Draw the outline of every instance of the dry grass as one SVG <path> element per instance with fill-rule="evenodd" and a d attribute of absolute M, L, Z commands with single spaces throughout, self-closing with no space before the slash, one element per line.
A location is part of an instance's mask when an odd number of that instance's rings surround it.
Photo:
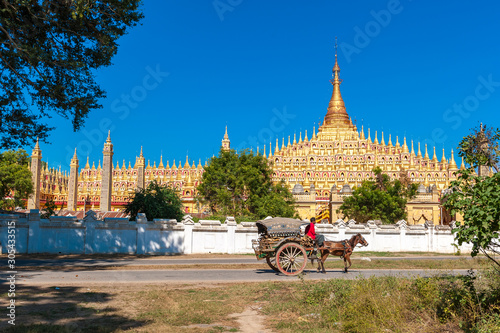
<path fill-rule="evenodd" d="M 250 307 L 259 310 L 259 317 L 264 317 L 269 328 L 276 332 L 458 332 L 498 332 L 500 328 L 500 300 L 500 276 L 496 273 L 481 273 L 480 278 L 454 277 L 418 278 L 376 277 L 351 280 L 334 279 L 322 281 L 305 281 L 300 277 L 287 282 L 245 283 L 192 285 L 188 284 L 166 285 L 106 285 L 90 288 L 60 287 L 62 288 L 25 286 L 20 290 L 16 302 L 16 326 L 5 331 L 10 332 L 172 332 L 235 332 L 241 329 L 232 314 L 242 312 Z M 7 326 L 4 320 L 0 325 L 0 330 Z"/>

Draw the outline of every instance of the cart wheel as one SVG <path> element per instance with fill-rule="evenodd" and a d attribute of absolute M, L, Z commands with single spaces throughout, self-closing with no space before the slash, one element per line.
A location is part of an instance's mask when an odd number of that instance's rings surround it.
<path fill-rule="evenodd" d="M 270 257 L 266 257 L 266 261 L 270 268 L 275 271 L 279 273 L 280 271 L 277 266 L 276 263 L 276 257 L 274 256 L 268 256 Z"/>
<path fill-rule="evenodd" d="M 277 252 L 276 256 L 276 260 L 277 266 L 280 272 L 286 275 L 297 275 L 303 271 L 307 263 L 307 257 L 306 250 L 300 245 L 296 243 L 290 242 L 292 243 L 287 243 L 281 246 Z"/>

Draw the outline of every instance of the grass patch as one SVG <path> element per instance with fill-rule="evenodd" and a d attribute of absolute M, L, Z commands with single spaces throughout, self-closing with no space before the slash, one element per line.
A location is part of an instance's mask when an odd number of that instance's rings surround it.
<path fill-rule="evenodd" d="M 0 331 L 13 332 L 227 332 L 235 332 L 243 330 L 230 314 L 241 313 L 249 308 L 258 310 L 258 318 L 265 318 L 267 328 L 279 332 L 500 332 L 500 274 L 492 269 L 484 268 L 475 274 L 471 271 L 463 276 L 437 276 L 429 278 L 407 278 L 391 276 L 363 278 L 359 277 L 353 280 L 333 279 L 317 281 L 307 280 L 307 275 L 276 282 L 215 284 L 141 285 L 107 285 L 89 288 L 62 287 L 57 290 L 52 287 L 23 286 L 16 295 L 16 327 L 11 327 L 4 321 L 0 323 Z"/>

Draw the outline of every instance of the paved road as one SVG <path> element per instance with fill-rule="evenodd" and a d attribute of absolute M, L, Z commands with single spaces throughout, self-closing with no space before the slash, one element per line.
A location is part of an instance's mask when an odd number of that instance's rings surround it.
<path fill-rule="evenodd" d="M 69 267 L 74 266 L 130 266 L 153 265 L 170 265 L 219 264 L 254 264 L 260 262 L 253 256 L 229 256 L 218 258 L 181 258 L 177 257 L 156 259 L 154 258 L 132 258 L 128 259 L 112 258 L 102 258 L 98 259 L 92 258 L 87 258 L 83 259 L 79 258 L 37 259 L 16 259 L 16 266 L 21 267 L 42 267 L 65 266 Z M 465 257 L 457 256 L 423 256 L 421 257 L 371 257 L 371 259 L 384 260 L 420 260 L 424 259 L 433 260 L 439 260 L 448 259 L 452 260 L 461 259 L 470 259 L 470 256 Z M 327 261 L 339 260 L 339 258 L 330 256 Z M 354 260 L 358 260 L 362 258 L 351 258 Z"/>
<path fill-rule="evenodd" d="M 80 285 L 85 286 L 95 284 L 120 283 L 161 283 L 170 284 L 187 283 L 240 282 L 287 281 L 297 281 L 298 277 L 290 277 L 278 274 L 269 269 L 212 270 L 108 270 L 86 271 L 23 271 L 19 270 L 16 279 L 16 284 L 20 285 L 25 284 L 31 285 L 48 284 L 55 286 L 70 285 Z M 376 276 L 431 276 L 441 274 L 466 274 L 467 270 L 384 270 L 352 269 L 347 275 L 340 270 L 328 270 L 326 274 L 317 273 L 313 270 L 306 268 L 304 280 L 329 279 L 333 278 L 354 279 L 361 276 L 365 277 Z M 6 284 L 7 274 L 0 274 L 2 284 Z"/>

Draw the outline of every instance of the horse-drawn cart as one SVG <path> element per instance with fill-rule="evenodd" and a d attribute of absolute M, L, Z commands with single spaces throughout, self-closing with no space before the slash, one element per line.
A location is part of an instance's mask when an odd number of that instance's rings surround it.
<path fill-rule="evenodd" d="M 322 272 L 325 273 L 324 263 L 329 254 L 339 256 L 344 259 L 344 270 L 347 274 L 348 269 L 351 265 L 350 255 L 358 243 L 366 247 L 368 244 L 361 234 L 352 235 L 351 239 L 335 242 L 329 241 L 325 241 L 322 247 L 315 249 L 314 241 L 309 237 L 304 235 L 302 228 L 309 223 L 295 219 L 278 217 L 262 220 L 257 222 L 259 238 L 252 241 L 252 245 L 258 260 L 265 259 L 270 268 L 277 272 L 280 272 L 286 275 L 296 275 L 301 273 L 305 269 L 308 259 L 318 261 L 318 273 L 322 267 Z M 320 253 L 320 257 L 316 256 Z"/>
<path fill-rule="evenodd" d="M 265 259 L 267 263 L 274 271 L 282 273 L 286 275 L 297 275 L 303 271 L 307 263 L 308 258 L 312 259 L 312 254 L 314 245 L 311 239 L 304 236 L 301 227 L 309 223 L 295 219 L 287 218 L 270 218 L 272 219 L 262 220 L 257 222 L 259 238 L 252 241 L 254 250 L 258 260 Z"/>

